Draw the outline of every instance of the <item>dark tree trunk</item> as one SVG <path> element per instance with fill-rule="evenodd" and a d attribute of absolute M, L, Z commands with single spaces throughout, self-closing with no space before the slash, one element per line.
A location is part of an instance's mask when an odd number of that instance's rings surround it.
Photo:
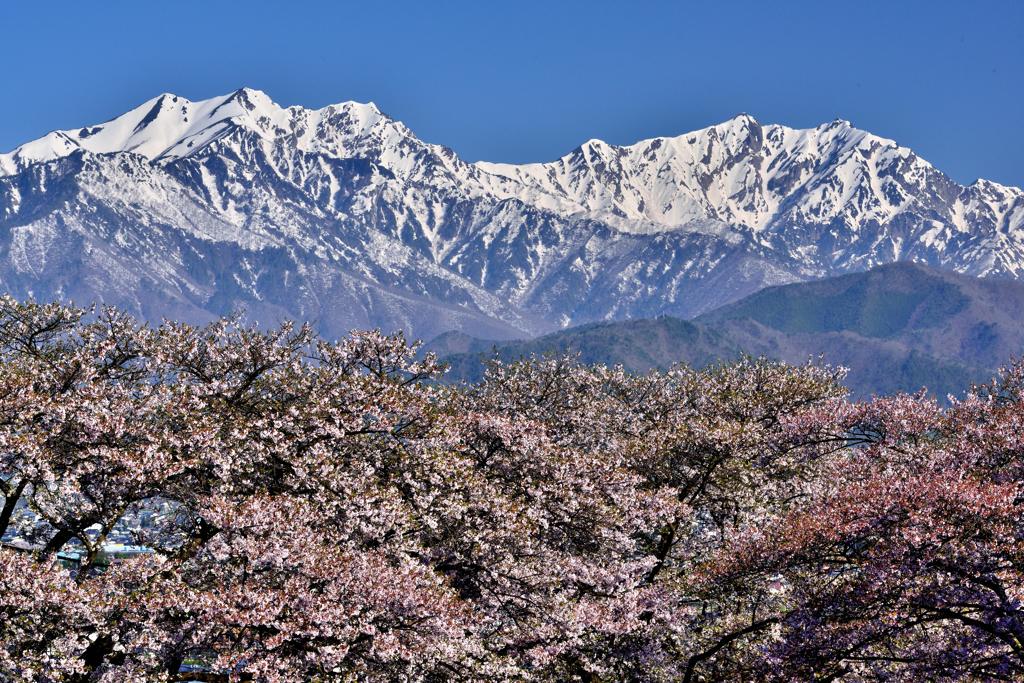
<path fill-rule="evenodd" d="M 0 537 L 2 537 L 6 532 L 15 508 L 23 493 L 27 485 L 27 480 L 22 479 L 15 488 L 6 495 L 3 508 L 0 512 Z"/>

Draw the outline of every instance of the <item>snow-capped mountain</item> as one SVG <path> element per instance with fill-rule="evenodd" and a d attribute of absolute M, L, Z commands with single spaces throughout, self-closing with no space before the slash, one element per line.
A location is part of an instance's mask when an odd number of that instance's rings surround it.
<path fill-rule="evenodd" d="M 0 156 L 0 286 L 16 296 L 114 302 L 152 320 L 165 316 L 198 321 L 241 308 L 261 323 L 285 317 L 312 320 L 328 336 L 356 327 L 402 328 L 424 338 L 453 328 L 488 338 L 524 336 L 584 321 L 670 313 L 690 317 L 771 284 L 810 279 L 898 260 L 913 260 L 978 275 L 1024 277 L 1024 191 L 985 181 L 962 187 L 909 150 L 838 120 L 807 131 L 760 124 L 747 114 L 679 137 L 650 139 L 622 148 L 593 139 L 554 162 L 522 165 L 465 162 L 447 147 L 426 143 L 372 104 L 344 103 L 317 110 L 278 106 L 263 92 L 246 89 L 198 103 L 167 93 L 103 124 L 52 133 Z"/>

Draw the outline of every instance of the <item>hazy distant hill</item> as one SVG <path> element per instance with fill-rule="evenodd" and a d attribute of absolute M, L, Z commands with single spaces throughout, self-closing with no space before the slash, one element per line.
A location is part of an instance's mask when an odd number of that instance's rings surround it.
<path fill-rule="evenodd" d="M 527 341 L 495 343 L 456 334 L 443 335 L 427 345 L 452 365 L 451 378 L 474 380 L 482 374 L 482 359 L 496 355 L 504 360 L 545 353 L 579 353 L 585 362 L 621 363 L 632 371 L 664 368 L 681 361 L 698 366 L 747 354 L 768 356 L 796 363 L 821 354 L 826 362 L 850 367 L 848 384 L 857 396 L 926 387 L 937 396 L 960 392 L 973 382 L 985 380 L 1001 365 L 1024 350 L 1024 283 L 976 278 L 905 263 L 882 266 L 866 272 L 805 283 L 771 287 L 691 321 L 669 317 L 585 325 Z"/>
<path fill-rule="evenodd" d="M 662 368 L 681 361 L 698 366 L 706 365 L 724 357 L 736 357 L 743 351 L 717 329 L 672 317 L 660 317 L 610 323 L 592 323 L 530 340 L 503 342 L 476 339 L 460 333 L 450 333 L 442 335 L 428 344 L 427 349 L 438 353 L 451 366 L 450 377 L 470 381 L 479 379 L 483 371 L 483 359 L 496 356 L 506 361 L 532 355 L 579 353 L 582 361 L 589 363 L 620 363 L 634 371 Z"/>

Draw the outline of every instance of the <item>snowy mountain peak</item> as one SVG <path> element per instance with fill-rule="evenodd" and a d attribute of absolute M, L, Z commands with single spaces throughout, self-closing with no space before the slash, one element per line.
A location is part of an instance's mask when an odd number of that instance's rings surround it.
<path fill-rule="evenodd" d="M 693 132 L 617 145 L 593 138 L 551 162 L 527 164 L 467 163 L 446 147 L 424 142 L 372 103 L 342 102 L 317 109 L 279 105 L 261 91 L 247 88 L 198 102 L 166 92 L 104 123 L 50 133 L 0 156 L 0 286 L 20 296 L 115 300 L 156 319 L 175 305 L 193 317 L 247 307 L 257 319 L 321 319 L 328 334 L 365 326 L 402 327 L 424 337 L 449 329 L 467 329 L 486 337 L 528 334 L 573 322 L 659 313 L 691 315 L 770 284 L 862 269 L 894 260 L 919 260 L 976 274 L 1024 277 L 1024 191 L 983 180 L 963 187 L 902 146 L 837 119 L 806 130 L 762 123 L 746 113 Z"/>
<path fill-rule="evenodd" d="M 747 113 L 741 113 L 729 119 L 711 127 L 711 128 L 721 132 L 723 131 L 738 132 L 753 130 L 761 127 L 755 117 Z"/>
<path fill-rule="evenodd" d="M 249 88 L 242 88 L 227 95 L 194 102 L 173 93 L 163 93 L 104 123 L 71 130 L 56 131 L 0 156 L 0 174 L 10 175 L 31 164 L 67 156 L 78 149 L 97 154 L 128 152 L 139 154 L 152 161 L 164 162 L 193 154 L 234 127 L 241 127 L 269 140 L 294 135 L 299 144 L 311 149 L 317 145 L 317 138 L 324 133 L 324 125 L 342 124 L 351 135 L 364 135 L 375 126 L 388 120 L 373 103 L 344 102 L 313 111 L 299 106 L 283 108 L 262 91 Z"/>
<path fill-rule="evenodd" d="M 272 101 L 268 95 L 263 91 L 247 87 L 242 87 L 227 96 L 226 101 L 236 101 L 245 109 L 251 111 L 257 108 L 270 109 L 279 109 L 278 105 Z"/>
<path fill-rule="evenodd" d="M 602 221 L 628 233 L 705 230 L 710 223 L 769 234 L 803 222 L 843 220 L 853 230 L 874 223 L 885 224 L 907 210 L 917 211 L 937 199 L 921 197 L 913 188 L 926 184 L 956 185 L 906 148 L 853 127 L 849 121 L 837 119 L 806 130 L 762 124 L 746 112 L 712 126 L 673 137 L 653 138 L 622 147 L 592 138 L 554 162 L 516 165 L 482 162 L 466 164 L 447 148 L 422 142 L 404 124 L 383 114 L 374 103 L 343 102 L 318 109 L 279 105 L 261 90 L 242 88 L 227 95 L 194 102 L 172 93 L 162 94 L 107 122 L 72 130 L 56 131 L 0 157 L 0 174 L 11 175 L 33 164 L 67 156 L 78 150 L 99 154 L 134 153 L 160 165 L 205 154 L 209 144 L 223 140 L 211 154 L 225 154 L 225 145 L 238 147 L 232 154 L 241 159 L 252 152 L 242 149 L 251 143 L 337 159 L 365 158 L 403 179 L 455 189 L 466 196 L 519 200 L 545 210 Z M 979 196 L 1012 196 L 1014 191 L 970 185 Z M 966 222 L 949 218 L 962 232 Z"/>
<path fill-rule="evenodd" d="M 856 130 L 851 121 L 839 118 L 836 118 L 830 121 L 820 124 L 818 127 L 822 129 L 831 130 L 841 129 L 852 130 Z"/>

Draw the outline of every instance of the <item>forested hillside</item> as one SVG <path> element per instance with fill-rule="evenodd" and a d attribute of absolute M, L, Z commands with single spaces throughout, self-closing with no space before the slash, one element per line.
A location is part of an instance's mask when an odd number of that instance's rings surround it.
<path fill-rule="evenodd" d="M 670 317 L 585 325 L 523 342 L 490 342 L 455 334 L 445 335 L 427 344 L 451 366 L 449 381 L 478 380 L 483 374 L 485 360 L 495 357 L 507 360 L 544 354 L 578 353 L 582 361 L 621 365 L 633 372 L 667 368 L 681 361 L 701 368 L 714 362 L 735 360 L 745 354 L 799 363 L 821 356 L 824 362 L 849 368 L 847 383 L 858 398 L 927 388 L 933 396 L 961 395 L 972 383 L 987 381 L 1004 363 L 1024 353 L 1024 285 L 1012 281 L 974 278 L 932 269 L 918 264 L 902 263 L 882 266 L 867 272 L 766 289 L 688 322 Z"/>

